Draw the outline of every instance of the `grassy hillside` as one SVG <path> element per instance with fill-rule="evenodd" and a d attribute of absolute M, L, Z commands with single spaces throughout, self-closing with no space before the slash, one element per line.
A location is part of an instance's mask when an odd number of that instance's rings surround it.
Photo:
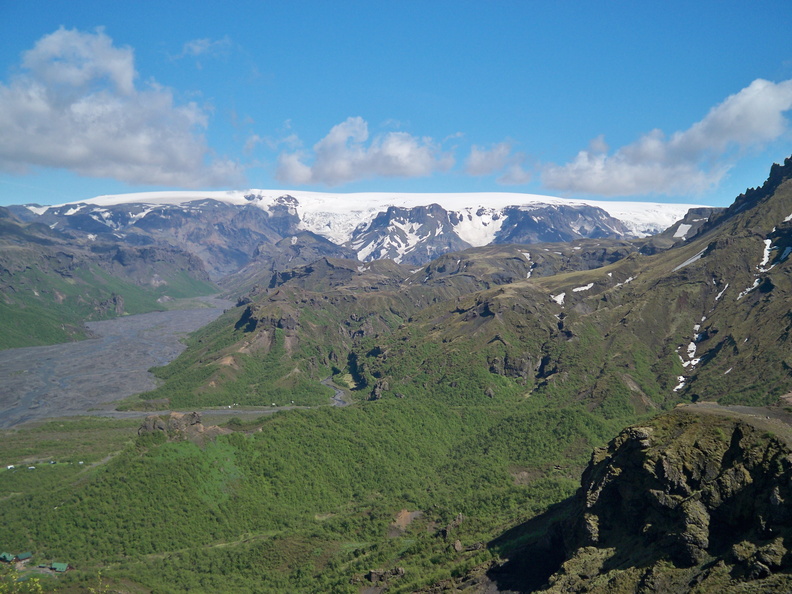
<path fill-rule="evenodd" d="M 137 437 L 127 428 L 125 448 L 103 464 L 91 466 L 90 461 L 119 447 L 116 438 L 106 448 L 74 455 L 85 435 L 129 426 L 129 422 L 54 422 L 37 429 L 35 442 L 24 431 L 8 432 L 0 447 L 1 459 L 23 465 L 20 469 L 0 471 L 0 483 L 10 502 L 0 510 L 6 549 L 34 549 L 38 559 L 65 559 L 79 569 L 54 583 L 60 586 L 92 582 L 99 571 L 114 584 L 132 581 L 158 592 L 201 591 L 358 591 L 349 581 L 373 568 L 404 567 L 401 590 L 424 585 L 458 567 L 488 559 L 492 554 L 480 548 L 461 555 L 451 547 L 458 538 L 468 547 L 486 541 L 517 520 L 528 517 L 572 493 L 575 473 L 582 467 L 592 446 L 603 443 L 624 421 L 602 421 L 582 408 L 548 409 L 538 402 L 515 400 L 497 405 L 456 407 L 391 399 L 343 409 L 294 410 L 242 424 L 244 429 L 200 447 L 189 441 L 164 441 L 162 436 Z M 401 510 L 422 513 L 408 525 L 395 525 Z M 465 517 L 444 536 L 443 530 L 461 514 Z M 54 465 L 38 463 L 49 458 L 59 461 Z"/>
<path fill-rule="evenodd" d="M 0 349 L 58 343 L 84 337 L 83 321 L 103 319 L 120 314 L 131 314 L 165 310 L 169 301 L 162 301 L 163 295 L 175 299 L 216 293 L 217 289 L 210 283 L 191 277 L 187 272 L 175 270 L 157 287 L 147 287 L 113 276 L 96 266 L 80 266 L 65 277 L 31 267 L 7 276 L 4 280 L 8 287 L 0 297 L 0 324 L 4 328 L 0 340 Z"/>

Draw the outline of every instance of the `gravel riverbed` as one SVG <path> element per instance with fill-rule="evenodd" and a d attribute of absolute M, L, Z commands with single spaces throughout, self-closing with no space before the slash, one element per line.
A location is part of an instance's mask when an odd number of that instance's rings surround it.
<path fill-rule="evenodd" d="M 111 414 L 115 416 L 140 416 L 144 413 L 114 413 L 113 402 L 134 394 L 153 389 L 157 384 L 156 378 L 148 372 L 149 368 L 166 364 L 176 358 L 186 348 L 181 340 L 189 333 L 207 324 L 221 315 L 233 303 L 216 299 L 204 299 L 211 306 L 206 308 L 147 313 L 85 324 L 96 338 L 70 343 L 38 347 L 11 349 L 0 351 L 0 429 L 7 429 L 26 422 L 45 418 L 86 414 Z"/>

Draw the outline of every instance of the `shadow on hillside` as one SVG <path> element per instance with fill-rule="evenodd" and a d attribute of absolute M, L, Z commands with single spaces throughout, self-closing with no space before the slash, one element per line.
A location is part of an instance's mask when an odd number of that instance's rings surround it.
<path fill-rule="evenodd" d="M 504 533 L 489 543 L 489 548 L 508 560 L 504 564 L 489 571 L 486 576 L 495 583 L 500 592 L 528 593 L 536 591 L 546 585 L 548 578 L 556 572 L 565 560 L 565 553 L 561 529 L 562 523 L 572 512 L 574 504 L 574 496 L 550 507 L 546 512 Z"/>

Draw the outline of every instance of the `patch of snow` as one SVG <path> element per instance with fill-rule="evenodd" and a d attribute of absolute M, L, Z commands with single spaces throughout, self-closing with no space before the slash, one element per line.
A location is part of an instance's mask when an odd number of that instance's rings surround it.
<path fill-rule="evenodd" d="M 765 271 L 764 268 L 769 261 L 772 242 L 769 238 L 764 240 L 765 246 L 763 254 L 763 259 L 757 267 L 760 271 Z"/>
<path fill-rule="evenodd" d="M 39 207 L 30 205 L 25 205 L 26 208 L 30 211 L 39 216 L 44 214 L 50 207 L 48 206 Z"/>
<path fill-rule="evenodd" d="M 147 208 L 137 214 L 129 213 L 130 221 L 132 223 L 138 220 L 143 218 L 148 214 L 154 210 L 153 208 Z"/>
<path fill-rule="evenodd" d="M 581 250 L 582 248 L 578 246 L 576 246 L 572 248 L 574 249 L 572 250 Z"/>
<path fill-rule="evenodd" d="M 728 374 L 732 371 L 733 367 L 732 369 L 731 367 L 725 371 L 724 374 L 724 375 Z"/>
<path fill-rule="evenodd" d="M 530 263 L 531 261 L 531 257 L 529 252 L 522 252 L 522 254 Z"/>
<path fill-rule="evenodd" d="M 558 295 L 551 295 L 551 299 L 555 301 L 558 305 L 563 305 L 564 303 L 565 296 L 565 292 L 563 292 Z"/>
<path fill-rule="evenodd" d="M 291 245 L 295 245 L 296 244 L 298 240 L 296 236 L 292 236 L 290 240 Z"/>
<path fill-rule="evenodd" d="M 351 247 L 356 250 L 359 260 L 364 261 L 377 247 L 375 242 L 370 242 L 367 246 L 361 247 L 364 244 L 360 243 L 355 244 Z"/>
<path fill-rule="evenodd" d="M 685 384 L 686 384 L 684 376 L 678 376 L 678 385 L 672 391 L 677 392 L 683 388 L 684 388 Z"/>
<path fill-rule="evenodd" d="M 406 253 L 413 248 L 419 243 L 426 238 L 420 236 L 414 232 L 414 225 L 410 225 L 408 229 L 407 223 L 401 223 L 397 221 L 393 221 L 391 225 L 400 230 L 405 237 L 405 243 L 402 244 L 398 235 L 393 239 L 399 244 L 395 246 L 389 244 L 394 247 L 395 247 L 398 255 L 392 259 L 397 262 L 400 262 Z M 386 244 L 382 247 L 386 247 L 389 243 L 386 238 Z"/>
<path fill-rule="evenodd" d="M 583 286 L 574 288 L 572 292 L 579 292 L 586 291 L 590 289 L 594 286 L 593 282 Z"/>
<path fill-rule="evenodd" d="M 78 205 L 67 210 L 64 214 L 66 216 L 70 216 L 80 211 L 82 207 L 81 205 Z"/>
<path fill-rule="evenodd" d="M 729 287 L 729 283 L 727 283 L 723 289 L 723 290 L 720 291 L 716 297 L 716 301 L 720 300 L 720 299 L 728 288 Z"/>
<path fill-rule="evenodd" d="M 688 346 L 687 348 L 687 352 L 688 358 L 693 358 L 696 353 L 696 349 L 697 349 L 695 342 L 691 341 Z"/>
<path fill-rule="evenodd" d="M 620 282 L 615 285 L 614 284 L 614 288 L 625 285 L 635 280 L 633 276 L 629 277 L 623 282 Z"/>
<path fill-rule="evenodd" d="M 49 226 L 50 229 L 55 229 L 55 228 L 58 224 L 57 220 L 56 222 L 50 225 Z"/>
<path fill-rule="evenodd" d="M 751 287 L 749 287 L 740 293 L 736 299 L 737 300 L 739 300 L 746 295 L 758 287 L 760 283 L 760 279 L 758 278 L 757 277 Z"/>
<path fill-rule="evenodd" d="M 684 238 L 693 226 L 689 224 L 680 224 L 673 236 L 673 238 Z"/>
<path fill-rule="evenodd" d="M 462 240 L 475 247 L 487 245 L 493 242 L 496 235 L 500 230 L 505 217 L 501 216 L 499 209 L 469 206 L 455 211 L 459 216 L 459 221 L 454 227 L 454 231 Z"/>
<path fill-rule="evenodd" d="M 673 272 L 677 271 L 695 262 L 700 259 L 706 250 L 706 247 L 698 253 L 673 269 Z"/>
<path fill-rule="evenodd" d="M 97 237 L 97 235 L 95 234 L 87 234 L 87 238 L 91 241 L 95 241 Z"/>
<path fill-rule="evenodd" d="M 784 222 L 788 222 L 792 221 L 792 214 L 788 215 L 783 221 Z"/>

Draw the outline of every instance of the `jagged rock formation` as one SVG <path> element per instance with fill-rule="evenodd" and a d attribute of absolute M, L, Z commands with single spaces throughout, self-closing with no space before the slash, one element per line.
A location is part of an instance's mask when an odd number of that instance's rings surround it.
<path fill-rule="evenodd" d="M 792 415 L 781 408 L 721 407 L 710 403 L 680 408 L 640 426 L 627 428 L 604 448 L 596 450 L 582 477 L 580 491 L 566 505 L 565 519 L 554 523 L 502 567 L 489 572 L 500 592 L 643 592 L 672 593 L 702 592 L 789 591 L 792 586 L 792 470 Z"/>

